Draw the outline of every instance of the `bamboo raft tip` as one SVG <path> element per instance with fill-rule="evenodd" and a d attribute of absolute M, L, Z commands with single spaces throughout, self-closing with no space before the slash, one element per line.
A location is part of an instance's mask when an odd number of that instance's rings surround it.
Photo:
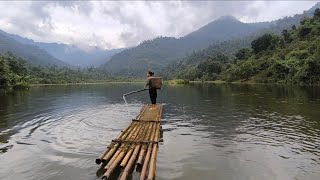
<path fill-rule="evenodd" d="M 156 158 L 158 150 L 158 144 L 160 141 L 162 134 L 162 130 L 160 123 L 162 112 L 162 105 L 158 104 L 153 108 L 149 108 L 152 106 L 147 104 L 142 107 L 138 116 L 132 121 L 128 127 L 121 131 L 117 138 L 111 141 L 111 143 L 103 153 L 95 160 L 96 164 L 102 164 L 99 170 L 103 170 L 101 179 L 107 179 L 111 177 L 116 169 L 120 169 L 122 173 L 118 173 L 121 174 L 120 180 L 125 180 L 129 176 L 133 169 L 140 173 L 140 180 L 150 179 L 154 180 L 155 174 L 156 162 Z"/>
<path fill-rule="evenodd" d="M 95 160 L 96 164 L 99 164 L 97 165 L 101 164 L 102 160 L 98 158 Z"/>

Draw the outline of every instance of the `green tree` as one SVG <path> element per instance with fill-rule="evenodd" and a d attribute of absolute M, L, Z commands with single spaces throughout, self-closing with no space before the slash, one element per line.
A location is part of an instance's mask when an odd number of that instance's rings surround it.
<path fill-rule="evenodd" d="M 200 72 L 202 72 L 210 74 L 216 73 L 214 74 L 220 74 L 220 73 L 222 70 L 222 64 L 218 62 L 212 60 L 208 60 L 208 61 L 201 62 L 197 67 L 198 68 Z"/>
<path fill-rule="evenodd" d="M 312 27 L 305 26 L 301 26 L 299 29 L 299 37 L 303 38 L 309 34 L 311 32 L 312 28 Z"/>
<path fill-rule="evenodd" d="M 251 55 L 251 49 L 247 48 L 243 48 L 239 50 L 235 55 L 237 58 L 237 59 L 242 60 L 248 59 Z"/>
<path fill-rule="evenodd" d="M 314 14 L 313 18 L 315 19 L 319 19 L 320 17 L 320 9 L 318 8 L 316 8 L 314 12 Z"/>
<path fill-rule="evenodd" d="M 256 70 L 255 67 L 251 61 L 247 61 L 243 63 L 240 66 L 238 71 L 239 71 L 240 78 L 243 79 L 248 80 L 254 75 Z"/>
<path fill-rule="evenodd" d="M 13 75 L 8 64 L 8 63 L 3 56 L 0 56 L 0 89 L 2 89 L 6 90 L 12 88 L 12 84 L 11 83 Z"/>
<path fill-rule="evenodd" d="M 284 29 L 281 33 L 285 42 L 285 43 L 289 43 L 292 42 L 293 38 L 292 39 L 290 32 L 289 34 L 288 30 Z"/>
<path fill-rule="evenodd" d="M 320 44 L 318 44 L 317 48 L 316 48 L 314 56 L 315 56 L 315 60 L 319 62 L 320 62 Z"/>
<path fill-rule="evenodd" d="M 267 50 L 269 48 L 273 49 L 277 43 L 277 42 L 279 39 L 278 37 L 270 34 L 264 34 L 264 35 L 260 37 L 255 40 L 252 41 L 251 45 L 254 53 L 257 54 L 260 52 Z"/>

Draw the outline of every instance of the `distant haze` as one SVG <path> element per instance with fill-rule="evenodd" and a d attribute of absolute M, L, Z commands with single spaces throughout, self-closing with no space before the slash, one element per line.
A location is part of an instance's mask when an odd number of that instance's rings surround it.
<path fill-rule="evenodd" d="M 201 2 L 193 1 L 166 1 L 164 2 L 152 1 L 147 2 L 143 1 L 125 2 L 97 1 L 84 2 L 74 1 L 17 1 L 13 2 L 9 1 L 0 1 L 0 28 L 6 32 L 15 34 L 41 42 L 55 42 L 60 43 L 73 44 L 83 49 L 93 46 L 106 49 L 120 48 L 134 46 L 145 40 L 154 38 L 161 35 L 168 36 L 180 37 L 198 29 L 221 16 L 228 15 L 232 15 L 244 22 L 251 22 L 270 21 L 300 13 L 316 4 L 316 1 L 208 1 Z"/>

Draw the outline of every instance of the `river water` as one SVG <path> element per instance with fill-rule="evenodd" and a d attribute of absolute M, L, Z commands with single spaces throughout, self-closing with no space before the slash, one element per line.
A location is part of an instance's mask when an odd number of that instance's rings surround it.
<path fill-rule="evenodd" d="M 281 180 L 294 179 L 320 180 L 320 88 L 289 87 L 269 85 L 205 84 L 192 84 L 182 86 L 165 86 L 158 94 L 158 101 L 164 105 L 162 125 L 164 130 L 164 142 L 160 144 L 157 162 L 156 179 L 192 180 L 190 179 L 217 180 L 268 180 L 277 179 Z M 125 128 L 138 113 L 143 103 L 149 102 L 147 92 L 134 95 L 127 97 L 128 107 L 123 101 L 122 94 L 143 87 L 143 84 L 93 84 L 85 85 L 32 87 L 30 90 L 0 97 L 0 179 L 44 179 L 48 180 L 69 179 L 75 180 L 84 179 L 88 180 L 101 179 L 95 175 L 99 167 L 94 160 L 117 135 L 121 129 Z M 137 179 L 138 174 L 134 173 L 132 179 Z"/>

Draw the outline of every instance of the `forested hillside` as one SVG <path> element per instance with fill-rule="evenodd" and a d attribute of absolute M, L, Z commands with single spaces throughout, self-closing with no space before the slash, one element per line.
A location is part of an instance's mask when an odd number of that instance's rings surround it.
<path fill-rule="evenodd" d="M 111 81 L 122 80 L 115 78 L 111 78 L 108 73 L 100 69 L 94 68 L 85 68 L 81 69 L 79 68 L 75 69 L 75 68 L 52 66 L 35 66 L 20 58 L 11 53 L 6 53 L 4 54 L 0 54 L 0 91 L 10 91 L 14 89 L 27 88 L 31 84 L 49 84 L 72 83 L 92 82 L 103 81 Z"/>
<path fill-rule="evenodd" d="M 0 54 L 5 53 L 9 51 L 22 58 L 23 58 L 30 63 L 35 65 L 48 66 L 52 65 L 63 66 L 68 66 L 68 64 L 55 58 L 45 51 L 35 46 L 31 45 L 23 44 L 9 37 L 2 32 L 0 34 Z"/>
<path fill-rule="evenodd" d="M 273 33 L 280 34 L 283 28 L 290 28 L 294 25 L 298 26 L 301 18 L 312 15 L 315 9 L 320 6 L 320 3 L 317 4 L 309 10 L 303 13 L 270 22 L 252 23 L 243 23 L 230 16 L 226 16 L 210 23 L 196 31 L 193 32 L 179 39 L 167 37 L 160 37 L 153 40 L 146 41 L 134 48 L 128 49 L 113 56 L 110 61 L 102 67 L 115 75 L 126 76 L 142 76 L 147 69 L 151 69 L 168 77 L 172 76 L 178 68 L 184 68 L 189 65 L 199 63 L 204 60 L 219 53 L 226 54 L 232 58 L 234 53 L 241 48 L 250 46 L 251 41 L 265 33 Z"/>
<path fill-rule="evenodd" d="M 219 79 L 232 82 L 235 81 L 248 81 L 266 83 L 279 83 L 302 84 L 307 84 L 312 85 L 320 83 L 320 10 L 317 8 L 314 12 L 314 16 L 310 18 L 306 17 L 300 21 L 300 26 L 293 25 L 291 29 L 286 29 L 282 30 L 281 35 L 267 33 L 252 41 L 250 48 L 243 48 L 235 53 L 235 58 L 229 57 L 222 54 L 215 53 L 205 59 L 199 63 L 188 67 L 178 71 L 176 77 L 189 80 L 215 80 Z"/>
<path fill-rule="evenodd" d="M 294 26 L 290 30 L 284 29 L 281 36 L 272 34 L 266 34 L 251 42 L 252 49 L 242 49 L 237 54 L 237 63 L 234 64 L 221 75 L 221 78 L 228 81 L 243 80 L 247 80 L 251 79 L 257 82 L 270 82 L 304 84 L 320 84 L 320 10 L 316 8 L 313 18 L 305 18 L 301 20 L 299 28 Z"/>
<path fill-rule="evenodd" d="M 212 22 L 196 31 L 191 33 L 188 35 L 179 39 L 171 37 L 159 37 L 155 39 L 142 42 L 141 44 L 133 48 L 125 50 L 113 56 L 104 66 L 105 69 L 116 75 L 129 76 L 138 76 L 144 75 L 144 71 L 151 69 L 155 71 L 160 71 L 164 67 L 171 63 L 176 61 L 192 51 L 201 49 L 207 47 L 208 45 L 237 38 L 248 35 L 269 26 L 271 23 L 243 23 L 232 17 L 222 17 L 222 18 Z"/>
<path fill-rule="evenodd" d="M 314 12 L 317 7 L 320 7 L 320 3 L 317 3 L 316 5 L 307 11 L 302 14 L 298 14 L 291 17 L 287 17 L 269 23 L 271 27 L 262 29 L 247 36 L 219 43 L 212 44 L 207 48 L 190 53 L 186 56 L 172 63 L 161 70 L 161 75 L 169 79 L 177 77 L 188 79 L 199 79 L 199 77 L 195 78 L 196 77 L 190 77 L 189 74 L 198 74 L 192 71 L 195 71 L 195 66 L 204 61 L 210 59 L 214 59 L 218 55 L 224 55 L 233 60 L 236 58 L 235 55 L 238 50 L 244 48 L 251 48 L 251 42 L 255 39 L 264 34 L 269 33 L 280 35 L 283 29 L 290 28 L 294 25 L 296 27 L 300 25 L 300 21 L 305 17 L 312 17 Z M 210 80 L 215 79 L 213 78 L 209 78 Z M 207 77 L 203 79 L 208 79 Z"/>

